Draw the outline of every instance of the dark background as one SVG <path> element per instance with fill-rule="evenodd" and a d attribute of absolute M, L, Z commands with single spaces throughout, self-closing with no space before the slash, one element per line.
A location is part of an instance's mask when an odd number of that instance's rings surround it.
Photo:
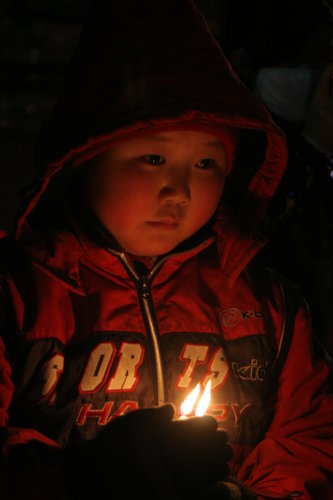
<path fill-rule="evenodd" d="M 61 86 L 64 74 L 76 44 L 84 20 L 88 14 L 93 0 L 3 0 L 0 9 L 0 86 L 0 229 L 12 231 L 19 200 L 19 192 L 32 180 L 34 173 L 34 142 L 42 121 L 51 109 Z M 333 308 L 331 303 L 333 295 L 333 179 L 328 175 L 325 161 L 315 155 L 310 161 L 299 161 L 300 154 L 297 129 L 289 129 L 287 124 L 279 123 L 287 134 L 291 160 L 283 183 L 273 203 L 265 229 L 271 241 L 261 258 L 301 287 L 313 313 L 315 333 L 329 352 L 333 354 Z M 323 49 L 320 53 L 307 50 L 309 64 L 316 67 L 332 59 L 332 53 L 325 53 L 326 48 L 332 48 L 333 26 L 330 14 L 330 0 L 252 0 L 195 0 L 206 17 L 210 26 L 244 83 L 251 89 L 258 68 L 283 62 L 299 64 L 299 57 L 308 46 L 309 38 L 315 33 Z"/>

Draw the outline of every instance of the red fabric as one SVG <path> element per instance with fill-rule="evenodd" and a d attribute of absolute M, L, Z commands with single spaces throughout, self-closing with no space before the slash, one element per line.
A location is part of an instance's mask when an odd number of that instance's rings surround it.
<path fill-rule="evenodd" d="M 332 416 L 332 395 L 325 395 L 328 375 L 328 368 L 322 360 L 314 361 L 309 331 L 310 323 L 309 312 L 303 309 L 297 315 L 293 340 L 288 357 L 279 381 L 278 396 L 274 418 L 262 441 L 249 455 L 238 472 L 238 476 L 249 484 L 258 493 L 262 492 L 263 498 L 271 498 L 285 496 L 291 491 L 303 491 L 302 499 L 325 498 L 329 499 L 332 495 L 332 485 L 326 481 L 327 475 L 333 476 L 333 466 L 332 457 L 333 445 L 331 436 Z"/>
<path fill-rule="evenodd" d="M 326 394 L 328 370 L 324 361 L 314 361 L 310 335 L 310 316 L 303 307 L 298 312 L 292 346 L 280 378 L 274 417 L 263 438 L 255 445 L 235 444 L 231 470 L 263 498 L 281 497 L 296 491 L 303 491 L 303 498 L 313 498 L 325 491 L 323 498 L 328 498 L 332 491 L 327 475 L 333 472 L 332 417 L 332 397 Z M 272 295 L 258 304 L 243 267 L 262 243 L 253 237 L 240 241 L 229 239 L 230 248 L 223 260 L 225 231 L 221 229 L 218 244 L 220 260 L 209 253 L 215 242 L 211 239 L 194 249 L 169 258 L 154 279 L 152 291 L 160 336 L 171 340 L 174 332 L 197 332 L 203 345 L 223 332 L 225 350 L 237 339 L 238 343 L 237 352 L 245 354 L 241 343 L 266 335 L 265 330 L 272 323 L 276 346 L 283 327 L 283 308 L 278 284 L 273 284 Z M 24 333 L 25 341 L 34 342 L 57 337 L 64 344 L 77 344 L 88 339 L 92 331 L 110 331 L 127 332 L 146 331 L 138 305 L 136 287 L 117 257 L 96 246 L 76 224 L 75 229 L 78 240 L 69 233 L 57 233 L 49 259 L 47 252 L 42 255 L 40 246 L 34 249 L 31 244 L 27 247 L 33 262 L 35 289 L 34 293 L 38 293 L 38 311 L 31 330 Z M 229 307 L 246 310 L 250 305 L 259 311 L 265 303 L 265 328 L 261 318 L 240 322 L 231 327 L 225 324 L 223 313 Z M 7 446 L 33 439 L 56 445 L 54 440 L 32 429 L 9 430 Z M 10 403 L 14 387 L 10 380 L 11 367 L 6 361 L 2 364 L 4 372 L 2 394 L 3 423 L 7 422 L 6 412 Z M 29 314 L 30 304 L 26 297 L 20 330 L 24 328 L 24 317 Z M 73 308 L 73 292 L 78 308 L 82 296 L 81 312 Z M 224 407 L 228 401 L 224 387 L 221 393 Z M 228 429 L 232 440 L 235 427 L 233 423 Z M 181 392 L 174 401 L 177 407 L 183 396 Z M 233 269 L 231 282 L 228 278 L 228 266 Z M 223 429 L 230 420 L 230 415 L 229 420 L 221 422 Z M 98 302 L 89 300 L 98 294 Z M 53 313 L 61 306 L 61 314 Z M 231 413 L 231 406 L 223 410 Z M 25 283 L 19 293 L 24 293 Z M 215 393 L 215 403 L 220 401 Z M 212 408 L 222 408 L 220 403 Z M 229 374 L 228 384 L 233 382 Z M 207 335 L 214 335 L 209 341 Z M 48 240 L 48 249 L 52 241 Z M 246 418 L 239 414 L 237 418 Z"/>

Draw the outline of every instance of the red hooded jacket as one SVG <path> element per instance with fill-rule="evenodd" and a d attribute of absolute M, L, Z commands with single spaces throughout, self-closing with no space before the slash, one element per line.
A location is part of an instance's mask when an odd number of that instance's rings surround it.
<path fill-rule="evenodd" d="M 260 498 L 285 498 L 298 495 L 305 499 L 331 497 L 333 490 L 329 479 L 333 473 L 332 396 L 327 394 L 328 365 L 313 354 L 310 316 L 294 287 L 252 260 L 265 242 L 254 227 L 260 221 L 285 169 L 286 155 L 284 137 L 261 104 L 240 84 L 192 1 L 127 1 L 121 2 L 100 2 L 83 33 L 57 104 L 41 132 L 37 148 L 38 176 L 27 197 L 17 224 L 15 243 L 5 240 L 2 244 L 3 263 L 2 287 L 7 304 L 4 310 L 0 381 L 0 422 L 4 432 L 4 453 L 14 445 L 35 439 L 55 447 L 90 439 L 113 418 L 129 410 L 172 401 L 178 410 L 181 402 L 197 382 L 212 381 L 212 399 L 209 410 L 227 432 L 234 449 L 231 472 L 250 486 Z M 51 191 L 61 191 L 74 165 L 107 148 L 111 141 L 150 131 L 202 127 L 233 127 L 240 130 L 240 153 L 229 179 L 221 205 L 211 223 L 169 254 L 158 259 L 151 269 L 144 269 L 83 216 L 71 191 L 55 202 L 43 202 Z"/>

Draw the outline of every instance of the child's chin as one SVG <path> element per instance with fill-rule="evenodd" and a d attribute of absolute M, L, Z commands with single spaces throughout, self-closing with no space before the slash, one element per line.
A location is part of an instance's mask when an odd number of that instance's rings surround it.
<path fill-rule="evenodd" d="M 168 244 L 160 242 L 158 243 L 149 245 L 133 249 L 132 254 L 137 256 L 154 258 L 168 253 L 172 251 L 178 244 L 177 242 L 175 243 L 170 243 Z"/>

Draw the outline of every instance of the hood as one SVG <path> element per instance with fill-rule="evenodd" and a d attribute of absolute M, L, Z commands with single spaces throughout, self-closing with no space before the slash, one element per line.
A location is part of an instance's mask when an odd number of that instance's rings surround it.
<path fill-rule="evenodd" d="M 265 107 L 246 88 L 238 79 L 195 4 L 190 0 L 121 0 L 98 1 L 82 33 L 67 73 L 62 91 L 51 114 L 40 131 L 36 147 L 37 176 L 21 207 L 17 230 L 20 235 L 28 216 L 44 193 L 59 179 L 66 179 L 71 173 L 74 163 L 94 149 L 100 151 L 113 141 L 125 138 L 133 134 L 184 127 L 232 127 L 240 129 L 240 156 L 226 185 L 226 205 L 237 207 L 238 212 L 247 215 L 253 225 L 261 219 L 279 183 L 286 164 L 286 147 L 283 133 L 274 123 Z"/>

